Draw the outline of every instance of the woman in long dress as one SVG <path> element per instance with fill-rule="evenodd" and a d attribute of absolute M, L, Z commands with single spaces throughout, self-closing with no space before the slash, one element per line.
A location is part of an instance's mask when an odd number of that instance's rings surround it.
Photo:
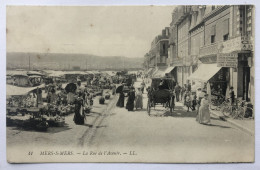
<path fill-rule="evenodd" d="M 75 105 L 75 110 L 74 119 L 73 119 L 75 123 L 75 124 L 80 125 L 84 124 L 84 120 L 85 116 L 84 118 L 83 107 L 84 101 L 81 95 L 79 95 L 79 97 L 74 101 Z"/>
<path fill-rule="evenodd" d="M 128 99 L 126 105 L 126 109 L 129 111 L 133 111 L 134 107 L 135 96 L 135 92 L 133 86 L 130 90 L 130 92 L 128 92 Z"/>
<path fill-rule="evenodd" d="M 208 94 L 205 94 L 203 99 L 201 100 L 201 104 L 200 104 L 198 116 L 197 121 L 202 124 L 210 124 L 210 114 L 209 107 Z"/>
<path fill-rule="evenodd" d="M 123 92 L 124 91 L 120 92 L 118 101 L 117 102 L 116 106 L 119 107 L 124 107 L 124 97 L 125 97 Z"/>
<path fill-rule="evenodd" d="M 138 90 L 136 94 L 135 108 L 138 109 L 136 108 L 141 108 L 142 110 L 143 106 L 143 98 L 141 88 L 138 88 Z"/>

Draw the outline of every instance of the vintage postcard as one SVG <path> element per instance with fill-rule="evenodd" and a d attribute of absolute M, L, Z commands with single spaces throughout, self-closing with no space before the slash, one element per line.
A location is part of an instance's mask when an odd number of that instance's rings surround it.
<path fill-rule="evenodd" d="M 189 5 L 167 6 L 6 6 L 6 13 L 6 69 L 6 118 L 7 162 L 12 163 L 63 162 L 116 162 L 169 163 L 213 163 L 254 162 L 255 158 L 255 62 L 254 43 L 255 7 L 251 5 L 241 5 Z"/>

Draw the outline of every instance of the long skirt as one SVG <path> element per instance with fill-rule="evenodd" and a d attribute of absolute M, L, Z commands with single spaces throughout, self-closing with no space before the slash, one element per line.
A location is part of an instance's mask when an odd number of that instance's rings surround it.
<path fill-rule="evenodd" d="M 84 118 L 82 111 L 83 113 L 83 107 L 81 106 L 75 106 L 78 108 L 75 108 L 75 112 L 74 119 L 73 119 L 75 123 L 75 124 L 79 124 L 80 125 L 84 124 L 84 120 L 85 116 Z"/>
<path fill-rule="evenodd" d="M 124 95 L 120 94 L 119 98 L 116 105 L 118 107 L 124 107 Z"/>
<path fill-rule="evenodd" d="M 200 106 L 199 109 L 197 120 L 199 123 L 205 124 L 210 123 L 210 112 L 208 107 Z"/>
<path fill-rule="evenodd" d="M 128 100 L 126 104 L 126 109 L 129 111 L 133 111 L 134 107 L 134 100 Z"/>
<path fill-rule="evenodd" d="M 137 95 L 136 97 L 135 106 L 136 110 L 137 108 L 141 108 L 142 110 L 143 106 L 143 99 L 141 95 Z"/>

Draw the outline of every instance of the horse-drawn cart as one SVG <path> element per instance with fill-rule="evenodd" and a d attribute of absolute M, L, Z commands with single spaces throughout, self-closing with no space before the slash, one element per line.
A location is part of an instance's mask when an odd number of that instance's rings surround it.
<path fill-rule="evenodd" d="M 174 100 L 175 99 L 174 92 L 174 88 L 176 84 L 174 79 L 170 78 L 162 78 L 164 79 L 157 78 L 153 78 L 152 81 L 151 86 L 148 91 L 148 98 L 147 109 L 148 115 L 150 115 L 151 109 L 153 106 L 155 109 L 155 106 L 160 104 L 167 108 L 169 108 L 171 113 L 174 109 L 175 105 Z"/>

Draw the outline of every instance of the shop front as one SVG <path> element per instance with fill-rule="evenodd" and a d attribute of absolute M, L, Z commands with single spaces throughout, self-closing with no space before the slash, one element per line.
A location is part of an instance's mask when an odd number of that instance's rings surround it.
<path fill-rule="evenodd" d="M 228 75 L 228 69 L 226 68 L 219 67 L 218 68 L 217 63 L 212 63 L 210 64 L 200 64 L 200 65 L 196 71 L 188 77 L 188 80 L 192 80 L 193 82 L 192 86 L 192 90 L 195 91 L 199 88 L 201 88 L 205 90 L 206 91 L 211 91 L 211 93 L 215 93 L 217 95 L 221 95 L 225 96 L 226 94 L 227 85 L 229 73 Z"/>
<path fill-rule="evenodd" d="M 250 37 L 246 36 L 239 36 L 231 39 L 222 43 L 222 45 L 220 49 L 220 53 L 218 61 L 219 66 L 223 67 L 227 67 L 229 68 L 230 76 L 230 86 L 234 87 L 235 94 L 237 98 L 240 98 L 247 101 L 252 101 L 251 98 L 254 97 L 252 92 L 252 88 L 254 88 L 254 83 L 252 78 L 252 74 L 253 60 L 253 51 L 252 53 L 253 48 L 252 41 Z"/>

